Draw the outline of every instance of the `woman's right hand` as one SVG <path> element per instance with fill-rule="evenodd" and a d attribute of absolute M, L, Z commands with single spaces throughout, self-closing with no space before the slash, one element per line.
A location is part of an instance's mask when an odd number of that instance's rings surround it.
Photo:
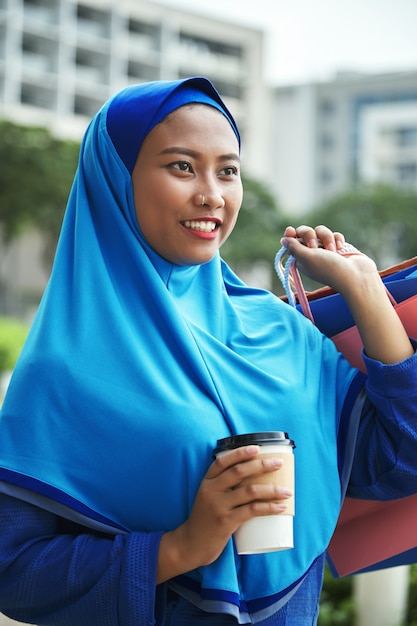
<path fill-rule="evenodd" d="M 220 456 L 213 462 L 201 483 L 189 518 L 178 528 L 163 535 L 160 543 L 157 580 L 158 584 L 178 575 L 204 565 L 210 564 L 220 555 L 231 536 L 242 523 L 254 517 L 283 513 L 286 508 L 285 500 L 291 496 L 292 492 L 278 486 L 258 483 L 247 484 L 244 480 L 279 470 L 282 464 L 281 460 L 259 456 L 259 446 L 249 445 L 232 450 Z"/>

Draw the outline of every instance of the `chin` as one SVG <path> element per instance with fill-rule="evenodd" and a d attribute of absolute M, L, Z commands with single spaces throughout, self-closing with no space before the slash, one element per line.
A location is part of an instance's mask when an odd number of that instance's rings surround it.
<path fill-rule="evenodd" d="M 212 254 L 196 257 L 185 258 L 181 259 L 171 260 L 172 263 L 176 265 L 185 267 L 188 266 L 192 266 L 203 265 L 208 263 L 213 260 L 217 253 L 217 251 Z"/>

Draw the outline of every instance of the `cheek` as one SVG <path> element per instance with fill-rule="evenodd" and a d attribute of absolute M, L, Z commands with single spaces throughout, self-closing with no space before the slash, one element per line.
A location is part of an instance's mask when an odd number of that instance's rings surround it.
<path fill-rule="evenodd" d="M 147 185 L 138 186 L 134 194 L 135 206 L 136 214 L 139 225 L 142 230 L 156 223 L 160 222 L 166 212 L 166 208 L 169 207 L 169 194 L 163 192 L 163 187 L 160 185 L 147 184 Z"/>
<path fill-rule="evenodd" d="M 235 222 L 236 223 L 242 203 L 243 199 L 243 191 L 241 186 L 239 189 L 237 189 L 233 197 L 230 202 L 231 210 L 230 216 L 234 226 Z"/>
<path fill-rule="evenodd" d="M 227 230 L 224 231 L 221 243 L 223 244 L 228 238 L 232 232 L 234 228 L 238 218 L 241 205 L 243 199 L 242 194 L 237 193 L 235 198 L 231 201 L 229 206 L 231 207 L 228 218 Z"/>
<path fill-rule="evenodd" d="M 183 186 L 171 178 L 164 176 L 155 176 L 147 181 L 147 193 L 143 198 L 140 194 L 138 201 L 139 211 L 148 213 L 147 218 L 151 220 L 157 216 L 161 220 L 170 220 L 179 212 L 183 210 L 187 197 Z"/>
<path fill-rule="evenodd" d="M 238 209 L 236 210 L 239 210 L 241 206 L 243 199 L 243 187 L 242 180 L 239 178 L 234 189 L 234 201 L 235 205 L 237 205 Z"/>

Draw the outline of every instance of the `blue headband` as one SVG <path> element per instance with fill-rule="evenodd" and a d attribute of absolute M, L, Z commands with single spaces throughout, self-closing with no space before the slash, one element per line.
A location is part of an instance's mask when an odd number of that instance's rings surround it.
<path fill-rule="evenodd" d="M 227 118 L 233 129 L 240 145 L 240 135 L 235 121 L 216 90 L 210 81 L 202 77 L 198 77 L 177 81 L 157 81 L 128 87 L 115 96 L 110 103 L 107 114 L 107 127 L 108 133 L 119 155 L 129 172 L 132 173 L 140 148 L 147 134 L 171 112 L 186 104 L 195 103 L 206 104 L 215 108 Z"/>

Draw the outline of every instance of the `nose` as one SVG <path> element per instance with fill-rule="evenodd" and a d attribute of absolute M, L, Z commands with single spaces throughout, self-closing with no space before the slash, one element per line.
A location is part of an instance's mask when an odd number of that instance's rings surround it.
<path fill-rule="evenodd" d="M 194 198 L 194 202 L 196 206 L 199 206 L 209 208 L 213 210 L 219 209 L 225 206 L 225 200 L 218 185 L 213 183 L 211 184 L 207 184 L 201 185 L 201 189 L 196 194 Z"/>

